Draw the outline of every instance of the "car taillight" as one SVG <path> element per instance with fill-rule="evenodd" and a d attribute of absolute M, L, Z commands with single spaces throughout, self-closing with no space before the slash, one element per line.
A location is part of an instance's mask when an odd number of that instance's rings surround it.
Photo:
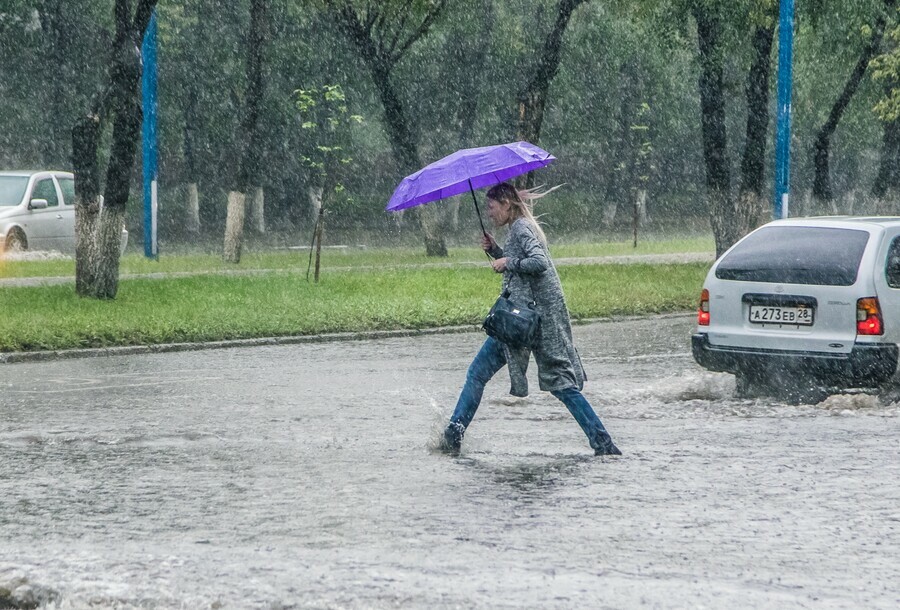
<path fill-rule="evenodd" d="M 708 290 L 704 288 L 701 293 L 700 301 L 698 311 L 698 325 L 704 326 L 708 326 L 710 322 L 709 303 L 709 294 Z"/>
<path fill-rule="evenodd" d="M 857 335 L 879 335 L 883 334 L 883 321 L 878 300 L 875 296 L 868 298 L 862 298 L 857 301 Z"/>

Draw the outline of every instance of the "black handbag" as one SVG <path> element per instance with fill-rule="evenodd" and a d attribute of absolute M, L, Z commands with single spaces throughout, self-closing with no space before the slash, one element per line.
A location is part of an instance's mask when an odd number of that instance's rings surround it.
<path fill-rule="evenodd" d="M 518 306 L 508 299 L 509 292 L 505 290 L 492 307 L 484 321 L 482 327 L 486 334 L 511 347 L 518 348 L 534 348 L 539 340 L 541 315 L 533 308 L 533 302 L 528 306 Z"/>

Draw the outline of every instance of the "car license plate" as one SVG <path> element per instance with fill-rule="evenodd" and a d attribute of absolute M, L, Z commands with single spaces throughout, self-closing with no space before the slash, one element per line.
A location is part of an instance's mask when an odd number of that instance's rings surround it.
<path fill-rule="evenodd" d="M 809 307 L 791 307 L 783 306 L 751 305 L 749 311 L 749 319 L 750 323 L 765 324 L 813 325 L 813 309 Z"/>

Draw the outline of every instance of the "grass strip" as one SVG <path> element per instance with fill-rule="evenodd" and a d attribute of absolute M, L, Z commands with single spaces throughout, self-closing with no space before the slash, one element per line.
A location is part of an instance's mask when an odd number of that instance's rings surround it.
<path fill-rule="evenodd" d="M 231 271 L 245 269 L 274 269 L 307 271 L 309 251 L 267 251 L 245 252 L 239 265 L 226 264 L 218 254 L 162 254 L 157 262 L 134 253 L 127 254 L 120 259 L 120 273 L 124 275 L 135 274 Z M 361 249 L 349 248 L 345 250 L 323 250 L 321 264 L 324 269 L 376 267 L 387 265 L 428 265 L 463 262 L 482 262 L 486 259 L 479 248 L 450 248 L 448 258 L 426 257 L 421 248 L 375 248 Z M 636 249 L 630 242 L 614 242 L 553 244 L 552 251 L 554 258 L 610 256 L 696 252 L 715 252 L 713 239 L 705 237 L 692 237 L 640 242 Z M 75 263 L 73 259 L 21 260 L 0 258 L 0 278 L 51 277 L 75 277 Z"/>
<path fill-rule="evenodd" d="M 328 273 L 319 284 L 308 283 L 297 273 L 274 273 L 248 276 L 196 276 L 175 278 L 122 280 L 116 300 L 100 301 L 77 298 L 71 285 L 0 289 L 0 351 L 23 351 L 207 341 L 368 330 L 409 329 L 480 323 L 499 291 L 500 278 L 485 268 L 397 269 L 376 272 L 348 271 Z M 646 314 L 693 309 L 708 266 L 702 263 L 651 265 L 585 265 L 559 268 L 570 310 L 574 318 Z"/>

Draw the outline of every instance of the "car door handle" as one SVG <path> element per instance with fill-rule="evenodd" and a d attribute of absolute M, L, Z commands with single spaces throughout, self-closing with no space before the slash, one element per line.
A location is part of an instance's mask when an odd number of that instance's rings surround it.
<path fill-rule="evenodd" d="M 56 217 L 57 219 L 62 220 L 63 218 L 64 217 L 60 214 L 57 214 Z"/>

